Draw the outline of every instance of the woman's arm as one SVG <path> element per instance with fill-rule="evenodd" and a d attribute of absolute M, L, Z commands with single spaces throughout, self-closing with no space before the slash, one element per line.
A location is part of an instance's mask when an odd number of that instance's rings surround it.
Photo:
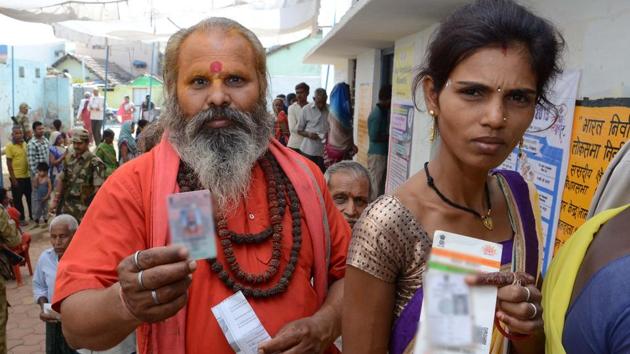
<path fill-rule="evenodd" d="M 392 322 L 395 299 L 395 284 L 383 281 L 353 266 L 347 266 L 345 277 L 344 302 L 342 322 L 343 344 L 343 352 L 349 354 L 357 353 L 364 354 L 382 354 L 387 353 Z"/>
<path fill-rule="evenodd" d="M 125 142 L 123 142 L 120 147 L 120 152 L 123 164 L 124 162 L 128 162 L 129 160 L 128 152 L 129 152 L 127 145 Z"/>

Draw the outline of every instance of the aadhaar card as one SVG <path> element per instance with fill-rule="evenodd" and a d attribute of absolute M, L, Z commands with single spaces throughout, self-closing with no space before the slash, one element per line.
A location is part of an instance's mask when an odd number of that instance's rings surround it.
<path fill-rule="evenodd" d="M 424 297 L 414 354 L 485 354 L 489 353 L 495 314 L 497 288 L 492 286 L 469 286 L 464 282 L 467 275 L 477 273 L 496 272 L 500 270 L 501 263 L 502 245 L 448 232 L 438 230 L 434 232 L 433 245 L 427 266 L 423 287 Z"/>
<path fill-rule="evenodd" d="M 211 201 L 211 196 L 208 190 L 197 191 L 173 194 L 168 196 L 168 211 L 169 227 L 171 239 L 171 244 L 182 245 L 188 249 L 191 259 L 201 259 L 216 258 L 216 238 Z"/>

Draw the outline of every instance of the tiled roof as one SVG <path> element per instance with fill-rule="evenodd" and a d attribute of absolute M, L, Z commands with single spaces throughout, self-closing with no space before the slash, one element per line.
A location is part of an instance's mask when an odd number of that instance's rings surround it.
<path fill-rule="evenodd" d="M 68 53 L 56 61 L 52 66 L 56 67 L 66 60 L 74 60 L 80 63 L 83 60 L 86 69 L 88 70 L 104 83 L 105 79 L 105 60 L 101 59 L 97 59 L 90 56 L 74 54 L 70 54 Z M 115 85 L 127 83 L 134 78 L 132 74 L 126 71 L 118 65 L 110 61 L 108 67 L 108 81 L 110 85 Z"/>

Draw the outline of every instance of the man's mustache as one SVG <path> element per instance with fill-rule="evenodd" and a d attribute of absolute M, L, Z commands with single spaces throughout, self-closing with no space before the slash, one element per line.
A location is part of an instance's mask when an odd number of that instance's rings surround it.
<path fill-rule="evenodd" d="M 186 127 L 187 132 L 194 134 L 207 129 L 206 125 L 212 121 L 222 119 L 230 121 L 232 125 L 253 134 L 252 128 L 256 125 L 251 114 L 240 110 L 228 107 L 210 107 L 209 109 L 199 112 L 190 120 L 187 129 Z"/>

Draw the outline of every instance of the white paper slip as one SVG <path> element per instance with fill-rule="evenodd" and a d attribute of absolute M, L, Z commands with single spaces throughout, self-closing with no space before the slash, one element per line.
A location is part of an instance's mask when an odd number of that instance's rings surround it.
<path fill-rule="evenodd" d="M 52 304 L 50 303 L 44 303 L 43 306 L 43 310 L 45 314 L 53 315 L 54 316 L 59 319 L 61 316 L 60 314 L 52 309 Z"/>
<path fill-rule="evenodd" d="M 259 344 L 271 338 L 241 291 L 239 291 L 212 308 L 212 312 L 217 320 L 228 342 L 236 354 L 257 354 Z"/>
<path fill-rule="evenodd" d="M 215 230 L 214 226 L 210 192 L 206 190 L 173 194 L 168 196 L 168 207 L 169 227 L 171 239 L 171 244 L 182 245 L 188 249 L 191 259 L 201 259 L 216 258 Z"/>
<path fill-rule="evenodd" d="M 485 354 L 489 353 L 493 328 L 497 293 L 497 288 L 492 286 L 468 286 L 465 282 L 466 275 L 474 273 L 496 272 L 500 270 L 501 263 L 502 245 L 465 236 L 438 230 L 434 232 L 433 245 L 427 266 L 423 287 L 424 295 L 414 354 Z"/>

